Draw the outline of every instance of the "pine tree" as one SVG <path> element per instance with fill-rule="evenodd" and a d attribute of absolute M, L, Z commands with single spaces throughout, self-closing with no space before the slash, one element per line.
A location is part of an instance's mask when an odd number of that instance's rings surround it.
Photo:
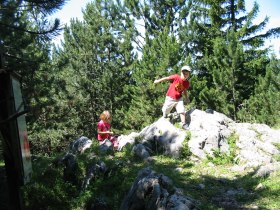
<path fill-rule="evenodd" d="M 97 129 L 96 126 L 99 120 L 99 116 L 105 109 L 110 110 L 113 114 L 113 122 L 112 127 L 122 119 L 122 114 L 116 111 L 128 106 L 127 101 L 130 101 L 123 92 L 124 85 L 128 83 L 130 79 L 131 63 L 132 65 L 135 56 L 132 51 L 131 39 L 134 36 L 129 27 L 130 22 L 125 14 L 120 12 L 123 9 L 121 4 L 116 4 L 110 1 L 96 1 L 87 5 L 83 12 L 84 20 L 80 21 L 72 19 L 69 26 L 66 27 L 64 35 L 64 42 L 61 49 L 57 49 L 57 59 L 59 63 L 65 63 L 62 70 L 60 80 L 64 79 L 66 84 L 66 88 L 62 94 L 67 96 L 64 100 L 70 99 L 75 114 L 72 118 L 77 120 L 76 129 L 78 134 L 95 138 Z"/>
<path fill-rule="evenodd" d="M 246 13 L 244 0 L 234 0 L 230 1 L 222 0 L 218 1 L 195 1 L 191 8 L 189 24 L 185 25 L 185 29 L 180 33 L 181 40 L 187 49 L 189 47 L 189 52 L 193 52 L 191 57 L 195 58 L 195 68 L 198 75 L 196 79 L 196 83 L 193 83 L 195 92 L 193 90 L 193 96 L 200 96 L 195 99 L 197 103 L 197 107 L 210 107 L 217 108 L 221 111 L 223 110 L 231 117 L 236 118 L 237 109 L 242 104 L 243 100 L 248 99 L 253 93 L 256 82 L 256 78 L 260 75 L 264 76 L 265 72 L 265 67 L 269 60 L 268 55 L 268 49 L 262 49 L 265 39 L 280 33 L 280 28 L 271 29 L 261 34 L 259 32 L 267 23 L 268 19 L 266 18 L 260 24 L 254 25 L 251 23 L 258 13 L 258 6 L 256 3 L 250 12 Z M 234 83 L 232 91 L 224 91 L 226 97 L 221 95 L 217 94 L 217 78 L 221 78 L 230 71 L 234 74 L 235 81 L 230 81 L 231 77 L 225 77 L 223 82 L 226 84 Z M 214 49 L 217 45 L 217 41 L 234 47 L 239 41 L 238 48 L 238 53 L 230 55 L 230 47 L 227 51 L 224 46 L 225 54 L 219 53 Z M 226 101 L 222 104 L 217 101 L 227 100 L 233 104 L 232 108 L 229 108 Z M 220 66 L 217 70 L 217 61 L 224 59 L 227 62 L 218 62 Z M 231 40 L 228 34 L 234 34 L 235 38 Z M 191 31 L 191 34 L 183 34 L 184 31 Z M 232 60 L 228 60 L 224 56 L 229 56 Z M 234 72 L 233 69 L 234 66 L 238 68 Z M 238 64 L 236 61 L 243 62 Z M 220 96 L 220 100 L 216 98 Z"/>
<path fill-rule="evenodd" d="M 138 22 L 143 23 L 144 33 L 137 32 L 143 39 L 143 43 L 140 47 L 141 53 L 142 55 L 132 72 L 133 83 L 129 84 L 129 94 L 132 98 L 132 101 L 128 113 L 125 117 L 126 126 L 130 129 L 136 128 L 138 130 L 149 124 L 162 115 L 161 110 L 167 88 L 167 84 L 161 84 L 154 86 L 153 81 L 156 79 L 170 74 L 177 73 L 179 68 L 189 58 L 181 58 L 181 50 L 178 41 L 178 27 L 181 20 L 178 18 L 179 14 L 186 9 L 186 1 L 143 1 L 143 2 L 131 0 L 125 2 L 130 13 Z"/>
<path fill-rule="evenodd" d="M 9 0 L 1 1 L 0 20 L 1 31 L 0 29 L 1 44 L 5 61 L 5 68 L 21 73 L 28 70 L 27 69 L 34 66 L 34 63 L 41 58 L 32 58 L 29 60 L 32 49 L 29 44 L 33 44 L 39 48 L 42 48 L 42 44 L 50 40 L 54 36 L 58 34 L 60 30 L 59 20 L 57 19 L 53 22 L 49 22 L 47 19 L 48 15 L 60 8 L 64 4 L 65 0 L 56 0 L 48 3 L 36 0 L 21 1 Z"/>
<path fill-rule="evenodd" d="M 22 89 L 25 105 L 30 107 L 27 117 L 29 138 L 33 152 L 35 148 L 33 142 L 45 142 L 43 143 L 48 149 L 51 142 L 47 140 L 37 141 L 38 139 L 33 136 L 38 130 L 32 128 L 37 127 L 37 122 L 44 124 L 45 114 L 53 103 L 49 89 L 52 82 L 52 78 L 49 74 L 49 65 L 50 40 L 59 33 L 60 29 L 59 20 L 57 19 L 53 22 L 48 21 L 48 15 L 61 8 L 65 1 L 66 0 L 57 0 L 50 2 L 34 0 L 23 1 L 6 0 L 1 1 L 0 18 L 0 24 L 1 28 L 0 32 L 1 42 L 1 49 L 3 50 L 4 64 L 4 68 L 6 72 L 18 72 L 22 77 Z M 45 129 L 47 127 L 41 126 L 39 130 Z"/>
<path fill-rule="evenodd" d="M 255 122 L 260 123 L 264 123 L 268 125 L 273 126 L 279 127 L 280 123 L 280 64 L 280 60 L 273 57 L 271 61 L 267 67 L 266 76 L 259 76 L 257 85 L 252 96 L 242 104 L 242 108 L 238 114 L 240 119 L 243 121 Z"/>
<path fill-rule="evenodd" d="M 244 61 L 244 54 L 242 45 L 238 41 L 235 33 L 232 29 L 227 36 L 227 41 L 221 38 L 216 38 L 214 43 L 214 47 L 213 58 L 212 56 L 207 60 L 206 67 L 211 68 L 213 80 L 213 87 L 207 88 L 203 90 L 205 91 L 200 93 L 204 101 L 209 105 L 211 104 L 211 107 L 208 107 L 216 110 L 234 118 L 236 121 L 238 107 L 242 102 L 240 98 L 241 87 L 244 79 L 242 69 L 244 69 L 243 65 Z"/>

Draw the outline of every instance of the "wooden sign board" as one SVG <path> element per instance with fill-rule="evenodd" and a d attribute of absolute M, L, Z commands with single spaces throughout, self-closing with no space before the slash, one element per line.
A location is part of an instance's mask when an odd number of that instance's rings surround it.
<path fill-rule="evenodd" d="M 31 178 L 32 172 L 32 168 L 30 151 L 27 132 L 27 128 L 26 124 L 25 115 L 19 115 L 21 116 L 17 117 L 16 123 L 17 127 L 18 139 L 20 147 L 16 153 L 18 153 L 21 160 L 16 162 L 22 163 L 21 168 L 23 177 L 23 184 L 25 184 L 29 182 Z M 14 103 L 15 113 L 23 112 L 24 108 L 24 104 L 19 80 L 14 76 L 11 75 L 12 95 L 13 93 Z"/>

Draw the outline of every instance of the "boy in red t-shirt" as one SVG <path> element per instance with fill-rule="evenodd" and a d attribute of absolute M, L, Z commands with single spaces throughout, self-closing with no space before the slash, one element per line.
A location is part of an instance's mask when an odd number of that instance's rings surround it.
<path fill-rule="evenodd" d="M 168 91 L 167 91 L 165 100 L 164 104 L 162 108 L 163 116 L 166 117 L 170 113 L 174 106 L 175 108 L 176 106 L 176 110 L 180 117 L 183 129 L 188 129 L 188 124 L 186 124 L 186 120 L 184 104 L 183 99 L 183 93 L 185 96 L 187 101 L 189 101 L 187 90 L 189 89 L 190 84 L 188 80 L 189 76 L 190 78 L 191 68 L 188 66 L 183 66 L 181 69 L 181 73 L 180 75 L 176 74 L 170 76 L 155 80 L 154 83 L 155 84 L 159 83 L 163 81 L 171 81 Z"/>

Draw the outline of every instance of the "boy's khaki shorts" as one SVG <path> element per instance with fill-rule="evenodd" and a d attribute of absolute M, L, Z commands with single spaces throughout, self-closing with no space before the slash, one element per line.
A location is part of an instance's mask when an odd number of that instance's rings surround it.
<path fill-rule="evenodd" d="M 164 104 L 162 108 L 163 116 L 165 117 L 170 113 L 173 108 L 174 107 L 175 107 L 178 114 L 185 113 L 185 109 L 183 101 L 183 97 L 182 97 L 178 100 L 176 100 L 168 96 L 166 96 Z"/>

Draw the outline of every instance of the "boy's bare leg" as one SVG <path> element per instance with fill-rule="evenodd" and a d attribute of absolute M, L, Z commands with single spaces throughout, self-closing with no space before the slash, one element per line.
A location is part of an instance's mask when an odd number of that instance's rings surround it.
<path fill-rule="evenodd" d="M 186 118 L 185 113 L 180 113 L 180 117 L 182 124 L 182 125 L 186 124 Z"/>

